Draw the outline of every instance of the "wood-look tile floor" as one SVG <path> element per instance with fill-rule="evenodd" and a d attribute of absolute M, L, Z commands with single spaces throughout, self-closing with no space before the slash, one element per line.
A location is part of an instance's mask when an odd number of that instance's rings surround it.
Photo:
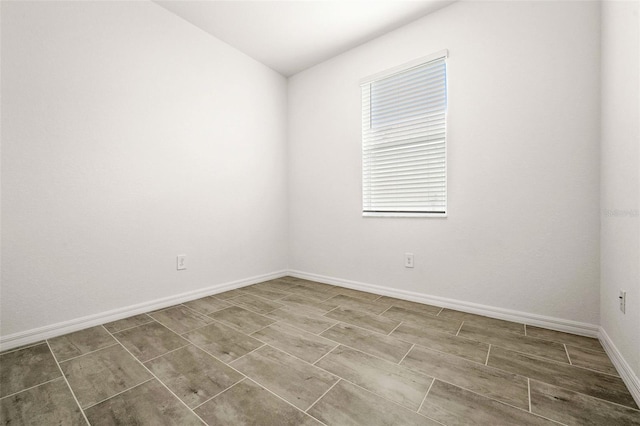
<path fill-rule="evenodd" d="M 0 354 L 0 424 L 7 425 L 202 425 L 471 425 L 640 425 L 640 411 L 598 340 L 289 277 L 285 277 L 83 330 Z"/>

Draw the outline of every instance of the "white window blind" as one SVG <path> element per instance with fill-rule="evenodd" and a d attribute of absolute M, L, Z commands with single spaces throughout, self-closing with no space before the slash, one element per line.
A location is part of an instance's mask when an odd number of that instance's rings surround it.
<path fill-rule="evenodd" d="M 445 215 L 447 203 L 446 184 L 446 123 L 447 101 L 446 52 L 441 52 L 437 56 L 378 77 L 372 77 L 362 83 L 363 154 L 363 215 Z"/>

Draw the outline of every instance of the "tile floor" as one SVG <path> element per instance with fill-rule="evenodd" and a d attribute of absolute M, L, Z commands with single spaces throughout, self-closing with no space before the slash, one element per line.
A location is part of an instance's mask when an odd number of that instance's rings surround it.
<path fill-rule="evenodd" d="M 285 277 L 87 329 L 0 354 L 0 423 L 4 425 L 115 425 L 323 425 L 544 425 L 640 425 L 640 411 L 597 340 L 299 279 Z"/>

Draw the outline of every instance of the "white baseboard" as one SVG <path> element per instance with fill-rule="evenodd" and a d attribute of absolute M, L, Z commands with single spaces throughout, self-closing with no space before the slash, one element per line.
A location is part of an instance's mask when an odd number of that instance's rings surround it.
<path fill-rule="evenodd" d="M 600 327 L 599 332 L 599 339 L 608 355 L 630 392 L 638 406 L 640 406 L 640 379 L 626 361 L 604 329 L 605 328 Z"/>
<path fill-rule="evenodd" d="M 518 311 L 468 302 L 388 287 L 331 277 L 289 269 L 288 274 L 292 276 L 315 281 L 383 295 L 457 310 L 500 319 L 522 323 L 574 334 L 597 338 L 599 334 L 599 329 L 597 325 Z"/>
<path fill-rule="evenodd" d="M 265 281 L 287 275 L 285 270 L 220 284 L 193 291 L 183 293 L 133 305 L 75 319 L 41 327 L 0 337 L 0 351 L 7 350 L 80 330 L 129 317 L 135 315 L 163 308 L 207 296 Z"/>

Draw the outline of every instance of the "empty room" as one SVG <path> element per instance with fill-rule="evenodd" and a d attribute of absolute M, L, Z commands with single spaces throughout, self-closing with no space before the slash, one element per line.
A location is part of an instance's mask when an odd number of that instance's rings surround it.
<path fill-rule="evenodd" d="M 0 4 L 1 268 L 0 301 L 0 425 L 640 425 L 640 1 L 297 0 L 273 1 L 82 0 L 72 1 L 1 0 Z"/>

